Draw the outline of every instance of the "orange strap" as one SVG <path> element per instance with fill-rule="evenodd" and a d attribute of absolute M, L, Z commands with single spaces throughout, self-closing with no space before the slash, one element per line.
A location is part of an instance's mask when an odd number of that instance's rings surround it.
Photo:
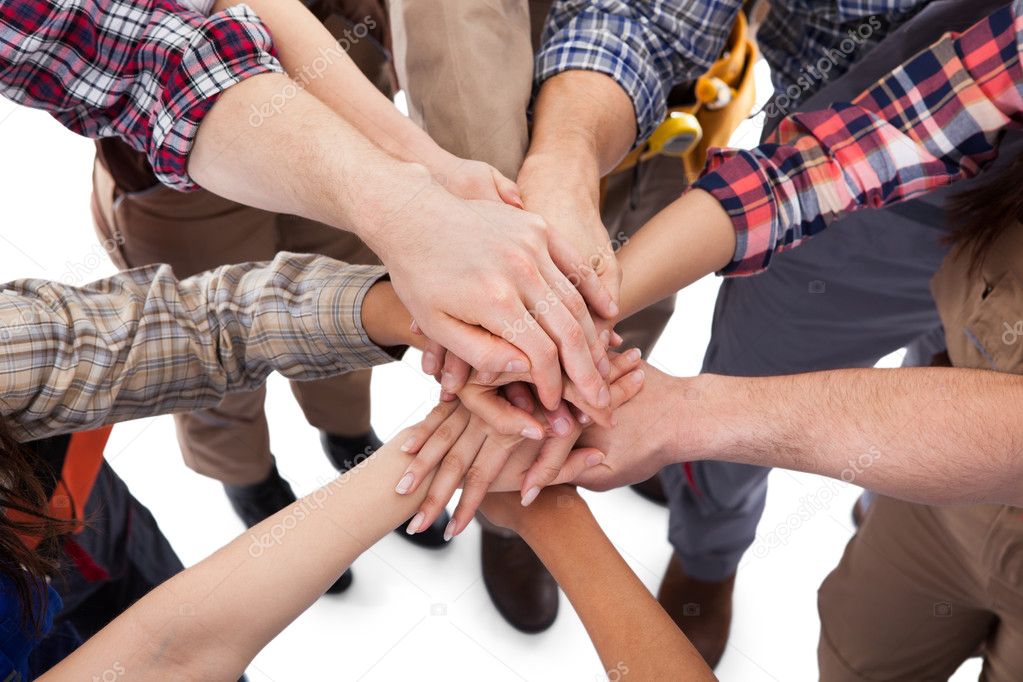
<path fill-rule="evenodd" d="M 76 522 L 78 533 L 83 529 L 84 509 L 102 465 L 105 447 L 113 427 L 108 426 L 97 429 L 72 434 L 64 460 L 60 477 L 47 505 L 46 514 L 57 519 Z M 32 521 L 31 516 L 8 509 L 7 514 L 14 521 Z M 22 536 L 22 540 L 31 550 L 38 546 L 40 538 L 33 536 Z"/>

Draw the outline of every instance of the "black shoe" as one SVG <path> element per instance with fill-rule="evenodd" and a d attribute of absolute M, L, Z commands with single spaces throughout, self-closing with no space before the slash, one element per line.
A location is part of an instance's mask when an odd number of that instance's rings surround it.
<path fill-rule="evenodd" d="M 296 501 L 297 499 L 289 483 L 281 477 L 274 461 L 268 476 L 264 481 L 249 485 L 234 485 L 224 484 L 224 490 L 232 507 L 247 528 L 251 528 Z M 345 591 L 352 583 L 353 578 L 350 568 L 326 591 L 330 594 L 336 594 Z"/>
<path fill-rule="evenodd" d="M 481 561 L 484 584 L 496 608 L 508 623 L 520 631 L 529 634 L 539 633 L 551 627 L 555 621 L 559 610 L 559 589 L 555 580 L 527 543 L 516 535 L 507 535 L 485 530 L 481 533 Z"/>
<path fill-rule="evenodd" d="M 325 452 L 337 470 L 343 473 L 363 462 L 383 445 L 372 429 L 367 434 L 351 437 L 321 432 L 321 442 Z M 410 519 L 393 531 L 417 546 L 436 550 L 447 545 L 443 536 L 450 519 L 449 515 L 445 510 L 431 526 L 413 535 L 407 535 L 406 528 Z"/>

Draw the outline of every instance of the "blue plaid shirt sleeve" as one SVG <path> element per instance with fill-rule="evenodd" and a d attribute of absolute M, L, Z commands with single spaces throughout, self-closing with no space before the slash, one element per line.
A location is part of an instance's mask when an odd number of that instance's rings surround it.
<path fill-rule="evenodd" d="M 536 80 L 538 86 L 551 77 L 568 70 L 585 70 L 603 73 L 614 79 L 632 99 L 637 119 L 637 145 L 645 140 L 665 118 L 667 93 L 677 84 L 693 81 L 708 69 L 721 52 L 741 5 L 741 0 L 650 0 L 643 2 L 620 0 L 557 0 L 553 5 L 545 27 L 541 48 L 537 55 Z"/>

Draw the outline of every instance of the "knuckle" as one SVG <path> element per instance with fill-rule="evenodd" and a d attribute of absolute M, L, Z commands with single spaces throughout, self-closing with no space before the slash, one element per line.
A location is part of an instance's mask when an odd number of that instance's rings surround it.
<path fill-rule="evenodd" d="M 443 499 L 435 492 L 431 490 L 427 495 L 422 504 L 420 509 L 424 510 L 428 517 L 431 516 L 446 505 L 447 500 Z"/>
<path fill-rule="evenodd" d="M 441 471 L 449 474 L 453 474 L 460 477 L 465 470 L 465 465 L 461 458 L 450 453 L 441 461 L 440 466 Z"/>
<path fill-rule="evenodd" d="M 566 292 L 563 301 L 566 307 L 574 317 L 578 318 L 588 311 L 584 299 L 574 288 Z"/>
<path fill-rule="evenodd" d="M 466 472 L 464 478 L 464 484 L 466 489 L 470 488 L 479 488 L 486 490 L 491 482 L 490 475 L 479 466 L 473 465 Z"/>
<path fill-rule="evenodd" d="M 563 335 L 563 342 L 568 346 L 574 348 L 581 346 L 588 346 L 586 340 L 584 331 L 581 325 L 577 323 L 572 323 Z"/>
<path fill-rule="evenodd" d="M 453 440 L 455 434 L 452 426 L 446 422 L 438 426 L 434 432 L 433 436 L 437 439 L 444 441 L 448 441 Z"/>

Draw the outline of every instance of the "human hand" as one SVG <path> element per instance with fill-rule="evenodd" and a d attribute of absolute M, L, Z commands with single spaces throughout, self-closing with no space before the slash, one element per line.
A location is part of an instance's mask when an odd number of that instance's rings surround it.
<path fill-rule="evenodd" d="M 593 466 L 600 462 L 586 449 L 573 450 L 582 428 L 564 402 L 555 410 L 541 413 L 547 422 L 543 441 L 529 440 L 520 434 L 498 432 L 460 403 L 443 403 L 434 411 L 443 416 L 444 424 L 438 427 L 436 418 L 422 423 L 422 435 L 415 430 L 402 449 L 408 452 L 418 452 L 416 459 L 411 463 L 396 488 L 401 495 L 411 493 L 437 468 L 426 499 L 421 507 L 422 521 L 415 528 L 426 527 L 438 516 L 461 483 L 464 488 L 449 525 L 449 536 L 456 535 L 467 526 L 488 489 L 519 489 L 523 504 L 529 505 L 548 481 L 552 480 L 567 469 L 574 478 L 584 466 Z M 643 385 L 642 371 L 632 371 L 640 362 L 638 349 L 615 357 L 611 390 L 613 407 L 618 407 L 636 395 Z M 525 408 L 537 408 L 527 388 L 519 383 L 505 388 L 512 392 L 508 400 Z M 514 460 L 516 464 L 509 469 L 509 460 Z M 541 414 L 538 410 L 534 415 L 538 419 Z"/>
<path fill-rule="evenodd" d="M 516 183 L 503 175 L 495 168 L 484 162 L 461 158 L 442 150 L 440 157 L 435 163 L 430 163 L 430 169 L 434 178 L 452 194 L 463 199 L 472 200 L 487 200 L 501 202 L 520 209 L 524 209 L 522 197 Z"/>
<path fill-rule="evenodd" d="M 582 505 L 586 504 L 574 486 L 566 485 L 547 487 L 542 491 L 533 504 L 523 508 L 519 497 L 514 492 L 493 492 L 486 495 L 479 508 L 488 521 L 496 525 L 514 531 L 521 536 L 524 525 L 532 518 L 547 513 L 552 509 L 562 509 L 577 503 Z"/>
<path fill-rule="evenodd" d="M 556 240 L 539 217 L 495 202 L 452 200 L 439 212 L 425 208 L 405 218 L 422 229 L 400 231 L 401 243 L 372 245 L 388 266 L 395 289 L 424 333 L 479 370 L 494 372 L 530 372 L 544 405 L 553 410 L 561 398 L 561 369 L 581 387 L 589 403 L 607 406 L 610 391 L 602 376 L 611 368 L 585 302 L 605 311 L 611 300 L 595 275 L 580 281 L 578 291 L 552 261 L 548 248 Z M 438 238 L 437 227 L 444 225 L 443 238 Z"/>

